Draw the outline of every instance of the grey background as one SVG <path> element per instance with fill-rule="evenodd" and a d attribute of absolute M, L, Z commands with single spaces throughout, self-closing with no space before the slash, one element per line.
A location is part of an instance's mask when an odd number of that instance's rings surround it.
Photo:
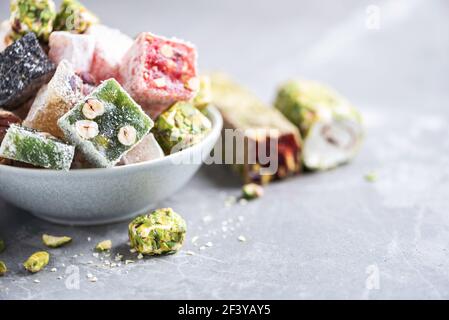
<path fill-rule="evenodd" d="M 0 256 L 12 269 L 7 276 L 0 279 L 0 299 L 90 299 L 251 298 L 344 298 L 367 299 L 390 298 L 449 298 L 449 140 L 447 131 L 449 120 L 449 3 L 443 0 L 346 1 L 139 1 L 135 0 L 117 1 L 83 1 L 107 23 L 133 35 L 145 30 L 189 40 L 199 47 L 201 69 L 225 69 L 268 102 L 272 101 L 277 84 L 288 78 L 297 76 L 325 81 L 347 96 L 364 114 L 367 130 L 367 139 L 359 156 L 350 164 L 329 172 L 304 175 L 267 186 L 265 197 L 246 205 L 225 206 L 226 198 L 239 195 L 239 181 L 221 166 L 205 166 L 185 189 L 159 205 L 172 207 L 188 220 L 189 229 L 187 243 L 178 255 L 160 258 L 150 258 L 126 266 L 106 268 L 92 254 L 92 248 L 97 241 L 109 238 L 115 243 L 114 252 L 126 253 L 127 258 L 131 257 L 127 247 L 126 223 L 93 228 L 69 228 L 46 223 L 0 201 L 0 235 L 7 241 L 8 250 Z M 40 237 L 43 232 L 72 235 L 75 241 L 65 248 L 51 251 L 53 258 L 46 271 L 30 276 L 19 266 L 27 256 L 41 247 Z M 366 26 L 370 4 L 380 9 L 380 29 L 374 30 Z M 79 267 L 80 287 L 74 290 L 66 286 L 70 264 Z M 201 251 L 190 242 L 194 236 L 199 236 L 198 243 L 212 242 L 213 246 Z M 365 182 L 364 174 L 375 171 L 380 179 L 374 183 Z M 7 17 L 7 0 L 1 0 L 0 11 L 2 19 Z M 88 282 L 87 272 L 99 278 L 96 283 Z M 241 234 L 248 239 L 243 243 L 236 240 Z M 195 252 L 194 256 L 186 255 L 187 250 Z M 226 220 L 226 233 L 221 229 Z"/>

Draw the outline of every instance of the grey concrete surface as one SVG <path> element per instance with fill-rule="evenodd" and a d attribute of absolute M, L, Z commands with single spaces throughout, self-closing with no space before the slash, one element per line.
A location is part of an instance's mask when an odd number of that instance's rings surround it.
<path fill-rule="evenodd" d="M 115 1 L 97 0 L 85 1 L 108 24 L 133 34 L 146 30 L 187 39 L 198 45 L 201 69 L 225 69 L 269 102 L 279 82 L 294 76 L 321 80 L 336 87 L 360 108 L 366 119 L 367 137 L 361 154 L 350 164 L 329 172 L 305 175 L 267 186 L 265 198 L 246 204 L 226 205 L 228 196 L 239 196 L 239 183 L 223 166 L 205 166 L 186 188 L 160 205 L 173 207 L 187 218 L 189 227 L 187 243 L 180 254 L 167 257 L 138 260 L 127 249 L 126 223 L 90 228 L 69 228 L 46 223 L 0 201 L 0 233 L 9 247 L 0 256 L 9 266 L 11 272 L 0 280 L 0 299 L 164 299 L 203 298 L 284 299 L 337 298 L 374 299 L 392 298 L 449 299 L 449 39 L 448 2 L 444 0 L 344 1 L 136 1 Z M 40 237 L 43 232 L 74 236 L 74 243 L 62 249 L 51 250 L 52 260 L 46 271 L 32 276 L 21 269 L 22 261 L 34 251 L 41 248 Z M 118 251 L 137 263 L 111 268 L 91 254 L 94 243 L 107 238 L 114 241 L 113 257 Z M 364 180 L 364 175 L 372 170 L 378 174 L 378 181 L 372 184 Z M 380 9 L 379 29 L 373 29 L 373 14 Z M 7 0 L 1 0 L 0 11 L 2 18 L 7 16 Z M 86 277 L 89 273 L 98 278 L 93 283 Z M 246 237 L 246 243 L 236 240 L 241 235 Z M 214 245 L 200 250 L 208 241 Z M 196 235 L 199 247 L 191 243 Z M 79 271 L 79 288 L 75 281 Z"/>

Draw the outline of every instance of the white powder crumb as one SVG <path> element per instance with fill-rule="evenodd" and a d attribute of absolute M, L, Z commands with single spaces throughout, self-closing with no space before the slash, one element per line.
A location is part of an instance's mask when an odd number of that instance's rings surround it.
<path fill-rule="evenodd" d="M 194 236 L 191 240 L 192 243 L 194 243 L 200 238 L 198 236 Z"/>
<path fill-rule="evenodd" d="M 94 276 L 90 273 L 86 273 L 88 274 L 86 275 L 88 279 L 92 278 Z"/>
<path fill-rule="evenodd" d="M 186 251 L 186 255 L 192 256 L 196 254 L 192 251 Z"/>
<path fill-rule="evenodd" d="M 140 252 L 139 255 L 138 254 L 137 259 L 139 259 L 139 260 L 143 259 L 143 256 Z"/>
<path fill-rule="evenodd" d="M 117 261 L 117 262 L 122 260 L 123 259 L 123 255 L 117 254 L 115 257 L 115 261 Z"/>
<path fill-rule="evenodd" d="M 238 239 L 240 242 L 246 242 L 246 237 L 242 236 L 239 236 Z"/>
<path fill-rule="evenodd" d="M 207 242 L 205 245 L 208 247 L 212 247 L 213 245 L 213 243 L 211 242 Z"/>
<path fill-rule="evenodd" d="M 99 257 L 99 253 L 95 252 L 92 254 L 95 258 L 98 258 Z"/>
<path fill-rule="evenodd" d="M 205 250 L 207 248 L 204 246 L 202 246 L 198 249 L 201 250 Z"/>
<path fill-rule="evenodd" d="M 202 218 L 202 219 L 204 223 L 208 223 L 212 221 L 213 220 L 212 216 L 209 215 Z"/>
<path fill-rule="evenodd" d="M 132 253 L 135 253 L 136 251 L 137 250 L 133 248 L 129 250 L 131 254 Z"/>
<path fill-rule="evenodd" d="M 35 278 L 34 283 L 40 283 L 40 280 L 36 279 Z"/>
<path fill-rule="evenodd" d="M 51 272 L 57 272 L 57 268 L 53 268 L 52 267 Z"/>
<path fill-rule="evenodd" d="M 125 265 L 131 264 L 135 262 L 136 261 L 130 260 L 126 260 L 125 263 Z"/>
<path fill-rule="evenodd" d="M 88 280 L 91 282 L 97 282 L 98 281 L 97 277 L 92 277 Z"/>
<path fill-rule="evenodd" d="M 244 220 L 244 216 L 238 216 L 238 220 L 241 222 L 245 221 Z"/>
<path fill-rule="evenodd" d="M 239 200 L 239 204 L 243 206 L 244 206 L 248 204 L 248 200 L 247 200 L 243 198 Z"/>
<path fill-rule="evenodd" d="M 91 242 L 91 237 L 87 237 L 87 241 L 90 242 Z"/>

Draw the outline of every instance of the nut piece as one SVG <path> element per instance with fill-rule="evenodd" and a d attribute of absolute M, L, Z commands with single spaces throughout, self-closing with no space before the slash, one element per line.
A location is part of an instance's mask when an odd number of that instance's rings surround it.
<path fill-rule="evenodd" d="M 173 49 L 170 45 L 166 44 L 164 44 L 160 49 L 161 54 L 167 58 L 172 58 L 174 55 Z"/>
<path fill-rule="evenodd" d="M 200 87 L 200 82 L 199 78 L 195 77 L 194 77 L 192 78 L 191 78 L 187 81 L 186 86 L 189 89 L 193 91 L 198 91 Z"/>
<path fill-rule="evenodd" d="M 136 141 L 137 137 L 137 133 L 136 129 L 132 126 L 127 126 L 120 128 L 118 135 L 118 139 L 120 143 L 126 146 L 132 146 Z"/>
<path fill-rule="evenodd" d="M 164 78 L 156 78 L 158 79 L 154 79 L 154 84 L 157 86 L 155 87 L 161 88 L 165 86 L 166 86 L 166 82 Z"/>
<path fill-rule="evenodd" d="M 76 122 L 76 130 L 79 135 L 83 138 L 87 140 L 91 139 L 95 137 L 99 134 L 99 130 L 98 125 L 96 122 L 88 120 L 81 120 Z"/>
<path fill-rule="evenodd" d="M 364 177 L 367 182 L 376 182 L 378 180 L 378 176 L 377 176 L 376 172 L 370 172 L 366 174 L 365 177 Z"/>
<path fill-rule="evenodd" d="M 95 250 L 100 251 L 107 251 L 111 249 L 112 247 L 112 241 L 110 240 L 105 240 L 100 242 L 96 245 Z"/>
<path fill-rule="evenodd" d="M 32 273 L 36 273 L 42 270 L 49 262 L 50 257 L 49 253 L 48 253 L 44 251 L 40 251 L 42 252 L 37 252 L 30 256 L 26 262 L 24 262 L 23 267 L 24 265 L 25 269 Z"/>
<path fill-rule="evenodd" d="M 242 196 L 244 199 L 251 200 L 258 198 L 262 196 L 263 196 L 264 191 L 262 186 L 259 185 L 254 183 L 250 183 L 245 185 L 242 187 Z"/>
<path fill-rule="evenodd" d="M 182 217 L 176 213 L 170 208 L 165 208 L 163 209 L 158 209 L 146 215 L 139 216 L 132 221 L 129 226 L 129 237 L 131 247 L 141 254 L 153 255 L 157 255 L 174 253 L 181 248 L 185 238 L 186 228 L 186 223 Z"/>
<path fill-rule="evenodd" d="M 104 104 L 99 101 L 95 99 L 89 99 L 84 105 L 82 111 L 84 116 L 88 119 L 92 120 L 99 116 L 103 115 L 105 111 Z"/>
<path fill-rule="evenodd" d="M 48 247 L 53 248 L 57 248 L 62 246 L 72 241 L 72 238 L 65 236 L 58 237 L 45 234 L 43 234 L 42 239 L 43 243 Z"/>
<path fill-rule="evenodd" d="M 2 261 L 0 261 L 0 276 L 4 276 L 8 270 L 6 264 Z"/>
<path fill-rule="evenodd" d="M 0 239 L 0 253 L 2 253 L 5 249 L 6 247 L 4 241 Z"/>

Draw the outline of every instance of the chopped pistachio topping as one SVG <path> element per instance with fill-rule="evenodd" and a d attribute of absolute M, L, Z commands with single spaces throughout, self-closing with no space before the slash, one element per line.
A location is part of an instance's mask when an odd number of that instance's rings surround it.
<path fill-rule="evenodd" d="M 376 173 L 374 172 L 370 172 L 365 175 L 365 180 L 369 182 L 376 182 L 378 179 L 378 177 Z"/>
<path fill-rule="evenodd" d="M 158 209 L 146 215 L 139 216 L 130 223 L 129 228 L 129 235 L 131 247 L 141 254 L 152 255 L 157 255 L 175 253 L 181 248 L 185 238 L 186 228 L 186 223 L 182 217 L 176 213 L 170 208 L 165 208 L 163 209 Z"/>
<path fill-rule="evenodd" d="M 112 241 L 110 240 L 105 240 L 98 243 L 95 248 L 98 251 L 106 251 L 111 249 L 112 247 Z"/>
<path fill-rule="evenodd" d="M 44 244 L 48 247 L 53 248 L 57 248 L 62 246 L 72 241 L 72 238 L 65 236 L 61 236 L 61 237 L 44 234 L 42 237 L 42 240 Z"/>
<path fill-rule="evenodd" d="M 242 197 L 245 199 L 250 200 L 258 198 L 262 196 L 263 196 L 264 191 L 262 186 L 259 185 L 254 183 L 250 183 L 248 184 L 247 184 L 242 187 Z"/>
<path fill-rule="evenodd" d="M 49 262 L 50 257 L 49 253 L 48 253 L 44 251 L 39 251 L 41 252 L 37 252 L 30 256 L 26 262 L 24 262 L 23 267 L 24 265 L 25 269 L 32 273 L 36 273 L 42 270 Z"/>
<path fill-rule="evenodd" d="M 47 41 L 51 32 L 53 31 L 53 23 L 56 16 L 55 5 L 52 0 L 12 0 L 10 6 L 11 14 L 10 21 L 12 30 L 10 36 L 13 40 L 17 40 L 29 32 L 33 32 L 40 40 Z"/>
<path fill-rule="evenodd" d="M 1 253 L 5 250 L 6 246 L 4 241 L 2 240 L 0 240 L 0 253 Z"/>
<path fill-rule="evenodd" d="M 0 261 L 0 276 L 1 276 L 5 275 L 8 270 L 6 264 L 2 261 Z"/>
<path fill-rule="evenodd" d="M 202 110 L 208 106 L 212 101 L 212 94 L 211 81 L 209 77 L 207 76 L 200 76 L 199 79 L 199 89 L 197 95 L 193 98 L 192 102 L 195 107 L 200 110 Z"/>

